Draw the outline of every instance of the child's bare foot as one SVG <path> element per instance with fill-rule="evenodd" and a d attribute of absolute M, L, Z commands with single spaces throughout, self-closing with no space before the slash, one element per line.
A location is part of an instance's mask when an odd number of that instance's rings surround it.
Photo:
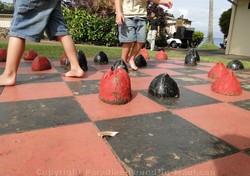
<path fill-rule="evenodd" d="M 127 58 L 125 59 L 125 63 L 127 63 L 128 64 L 130 60 L 131 59 Z"/>
<path fill-rule="evenodd" d="M 130 60 L 130 52 L 125 60 L 125 64 L 126 62 L 128 64 Z"/>
<path fill-rule="evenodd" d="M 3 74 L 4 75 L 0 75 L 0 86 L 14 86 L 16 84 L 16 80 L 15 76 L 6 76 Z"/>
<path fill-rule="evenodd" d="M 81 69 L 75 70 L 71 69 L 71 70 L 67 72 L 62 76 L 69 77 L 82 78 L 84 75 L 84 71 Z"/>
<path fill-rule="evenodd" d="M 130 59 L 129 63 L 131 68 L 133 69 L 131 70 L 137 71 L 138 69 L 138 68 L 135 64 L 134 60 L 132 59 Z"/>

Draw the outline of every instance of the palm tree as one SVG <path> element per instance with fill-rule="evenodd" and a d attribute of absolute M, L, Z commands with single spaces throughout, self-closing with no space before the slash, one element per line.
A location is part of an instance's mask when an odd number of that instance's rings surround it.
<path fill-rule="evenodd" d="M 213 0 L 209 0 L 209 17 L 208 30 L 207 41 L 205 42 L 209 43 L 214 44 L 213 37 L 213 15 L 214 11 Z"/>

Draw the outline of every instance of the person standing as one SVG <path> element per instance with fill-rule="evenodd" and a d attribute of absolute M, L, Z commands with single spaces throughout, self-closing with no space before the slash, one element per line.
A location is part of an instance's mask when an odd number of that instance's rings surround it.
<path fill-rule="evenodd" d="M 124 62 L 129 63 L 133 71 L 134 70 L 138 70 L 138 68 L 135 64 L 135 58 L 138 53 L 143 45 L 145 44 L 146 40 L 146 28 L 147 6 L 147 0 L 114 0 L 115 2 L 116 16 L 116 22 L 119 26 L 119 39 L 120 43 L 123 43 L 122 51 L 122 55 L 121 58 L 122 58 Z M 151 0 L 151 2 L 164 5 L 165 6 L 169 8 L 171 8 L 173 4 L 171 0 Z"/>
<path fill-rule="evenodd" d="M 153 12 L 151 12 L 150 19 L 151 17 L 150 21 L 150 25 L 149 30 L 147 37 L 147 41 L 148 41 L 150 45 L 150 49 L 152 52 L 155 48 L 155 44 L 156 36 L 159 36 L 160 32 L 159 20 L 158 19 L 155 13 Z"/>

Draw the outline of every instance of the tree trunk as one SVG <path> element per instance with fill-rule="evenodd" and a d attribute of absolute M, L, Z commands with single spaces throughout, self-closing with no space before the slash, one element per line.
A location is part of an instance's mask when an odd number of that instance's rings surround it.
<path fill-rule="evenodd" d="M 208 30 L 207 41 L 205 42 L 209 43 L 214 44 L 213 35 L 213 17 L 214 9 L 213 0 L 209 0 L 209 17 Z"/>

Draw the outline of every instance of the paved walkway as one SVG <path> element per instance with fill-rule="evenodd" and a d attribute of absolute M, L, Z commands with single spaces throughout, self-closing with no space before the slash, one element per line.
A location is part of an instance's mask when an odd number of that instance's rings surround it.
<path fill-rule="evenodd" d="M 106 71 L 110 68 L 114 61 L 110 61 L 109 65 L 95 65 L 92 58 L 88 60 L 89 69 L 83 79 L 61 77 L 64 70 L 57 59 L 52 61 L 52 70 L 37 72 L 31 72 L 31 62 L 22 61 L 18 72 L 17 85 L 13 87 L 0 87 L 0 176 L 90 176 L 111 175 L 116 176 L 125 175 L 152 176 L 156 175 L 187 176 L 250 176 L 250 71 L 235 72 L 243 88 L 243 93 L 239 96 L 226 96 L 218 94 L 209 89 L 213 81 L 207 78 L 207 73 L 214 64 L 202 62 L 194 67 L 183 66 L 184 60 L 176 58 L 161 62 L 152 59 L 148 61 L 148 66 L 136 72 L 129 70 L 133 95 L 132 101 L 124 105 L 112 105 L 102 102 L 98 97 L 100 79 Z M 180 90 L 180 98 L 161 100 L 150 97 L 147 92 L 149 85 L 153 78 L 162 73 L 167 73 L 178 83 Z M 105 139 L 98 137 L 98 132 L 107 130 L 120 132 L 115 136 Z M 0 63 L 0 74 L 3 70 L 4 63 Z"/>

